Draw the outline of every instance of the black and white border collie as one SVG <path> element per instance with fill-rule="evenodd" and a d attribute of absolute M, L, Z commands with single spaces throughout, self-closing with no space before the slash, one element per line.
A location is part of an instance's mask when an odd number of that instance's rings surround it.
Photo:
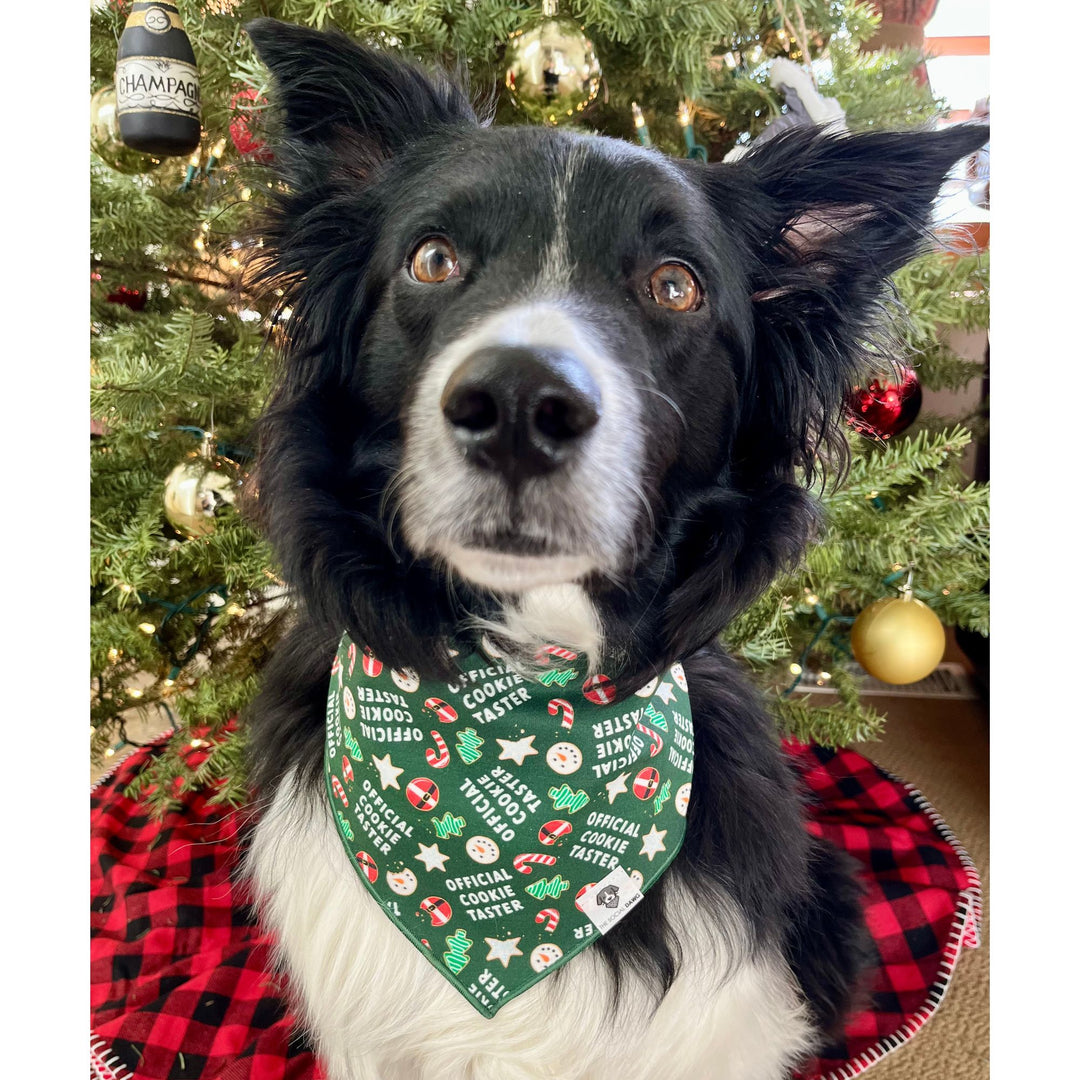
<path fill-rule="evenodd" d="M 886 337 L 881 298 L 887 278 L 924 244 L 931 204 L 952 164 L 986 142 L 986 128 L 833 136 L 809 128 L 780 134 L 733 165 L 679 161 L 619 140 L 548 128 L 486 126 L 451 81 L 339 36 L 260 19 L 247 29 L 272 75 L 282 131 L 273 153 L 282 180 L 275 210 L 263 224 L 263 282 L 292 307 L 280 380 L 261 424 L 257 512 L 297 599 L 294 618 L 250 714 L 252 776 L 263 804 L 246 865 L 263 923 L 275 933 L 298 1009 L 333 1080 L 781 1079 L 845 1019 L 868 952 L 857 887 L 841 855 L 805 832 L 799 791 L 756 690 L 716 636 L 812 538 L 818 521 L 806 483 L 823 459 L 842 460 L 841 398 Z M 511 661 L 553 641 L 579 651 L 629 692 L 681 659 L 690 685 L 697 752 L 685 843 L 663 880 L 599 942 L 487 1020 L 437 974 L 364 890 L 332 825 L 321 777 L 329 666 L 343 629 L 392 666 L 451 679 L 450 641 L 487 636 Z"/>

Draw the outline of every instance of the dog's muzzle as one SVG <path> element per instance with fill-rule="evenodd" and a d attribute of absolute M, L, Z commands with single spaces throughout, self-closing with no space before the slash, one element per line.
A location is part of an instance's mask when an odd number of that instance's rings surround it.
<path fill-rule="evenodd" d="M 512 486 L 524 479 L 549 473 L 570 461 L 601 417 L 601 390 L 587 368 L 573 353 L 553 348 L 490 346 L 477 349 L 452 372 L 443 389 L 440 405 L 455 442 L 467 462 L 479 468 L 499 472 Z"/>

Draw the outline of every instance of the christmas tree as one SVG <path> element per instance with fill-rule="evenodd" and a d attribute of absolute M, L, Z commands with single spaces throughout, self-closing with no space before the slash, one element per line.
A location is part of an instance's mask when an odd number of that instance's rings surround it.
<path fill-rule="evenodd" d="M 401 6 L 366 0 L 179 0 L 177 7 L 195 53 L 201 87 L 202 142 L 190 158 L 156 159 L 124 146 L 116 129 L 113 88 L 118 44 L 131 4 L 108 0 L 91 11 L 92 708 L 91 756 L 100 761 L 124 745 L 133 716 L 160 715 L 160 728 L 177 727 L 171 749 L 144 780 L 159 803 L 188 786 L 214 781 L 223 800 L 244 800 L 243 724 L 229 724 L 250 700 L 288 612 L 288 589 L 255 527 L 252 429 L 272 380 L 275 339 L 287 330 L 289 309 L 248 289 L 243 269 L 259 242 L 252 226 L 272 178 L 265 167 L 269 81 L 242 28 L 259 15 L 343 32 L 466 75 L 476 96 L 494 93 L 495 123 L 545 122 L 550 101 L 515 64 L 515 41 L 553 16 L 526 0 L 425 0 Z M 889 439 L 851 431 L 852 465 L 841 486 L 823 485 L 826 528 L 798 571 L 780 579 L 724 633 L 726 645 L 758 673 L 784 732 L 833 743 L 872 736 L 883 718 L 860 701 L 848 629 L 862 609 L 906 585 L 947 624 L 988 633 L 988 490 L 965 480 L 960 463 L 972 430 L 945 418 L 924 416 Z M 842 0 L 689 4 L 563 1 L 557 17 L 572 19 L 593 82 L 557 122 L 650 144 L 669 154 L 720 160 L 800 111 L 770 75 L 778 58 L 813 71 L 818 94 L 842 111 L 849 130 L 923 126 L 940 115 L 941 105 L 911 74 L 922 59 L 916 52 L 860 52 L 878 23 L 871 6 Z M 903 348 L 882 361 L 914 365 L 923 388 L 957 388 L 983 372 L 943 344 L 943 329 L 985 327 L 988 317 L 986 258 L 936 250 L 894 276 L 894 320 Z M 814 670 L 838 691 L 835 705 L 813 708 L 796 687 L 801 669 Z M 199 768 L 189 769 L 181 753 L 194 741 L 212 748 Z"/>

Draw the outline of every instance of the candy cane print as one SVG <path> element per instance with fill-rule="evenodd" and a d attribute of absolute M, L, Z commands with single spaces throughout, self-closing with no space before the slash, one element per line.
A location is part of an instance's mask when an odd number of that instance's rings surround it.
<path fill-rule="evenodd" d="M 348 656 L 349 664 L 348 673 L 350 677 L 352 676 L 355 664 L 357 652 L 357 645 L 351 641 L 348 648 Z"/>
<path fill-rule="evenodd" d="M 335 655 L 331 669 L 331 678 L 336 674 L 338 678 L 339 690 L 342 686 L 343 678 L 343 666 L 339 656 Z"/>
<path fill-rule="evenodd" d="M 549 663 L 549 658 L 553 656 L 559 659 L 570 661 L 578 659 L 578 653 L 558 646 L 548 645 L 541 648 L 535 655 L 535 659 L 538 663 L 545 664 Z"/>
<path fill-rule="evenodd" d="M 562 717 L 561 726 L 568 730 L 572 729 L 574 718 L 574 709 L 571 703 L 564 699 L 554 699 L 548 702 L 548 709 L 549 715 L 556 716 L 562 710 Z"/>
<path fill-rule="evenodd" d="M 336 776 L 331 776 L 331 783 L 334 794 L 343 802 L 346 807 L 350 805 L 343 786 L 340 781 Z"/>
<path fill-rule="evenodd" d="M 458 713 L 453 707 L 441 699 L 435 697 L 431 697 L 426 700 L 423 707 L 434 712 L 438 720 L 445 723 L 452 723 L 458 719 Z"/>
<path fill-rule="evenodd" d="M 663 740 L 659 733 L 639 722 L 636 725 L 637 729 L 649 737 L 652 742 L 650 750 L 650 757 L 655 757 L 663 749 Z"/>
<path fill-rule="evenodd" d="M 546 866 L 554 866 L 557 860 L 555 856 L 545 854 L 531 853 L 521 854 L 514 857 L 513 864 L 515 869 L 524 874 L 531 874 L 532 871 L 530 863 L 535 863 Z"/>
<path fill-rule="evenodd" d="M 430 748 L 426 748 L 425 753 L 425 757 L 429 765 L 433 768 L 444 768 L 449 764 L 450 758 L 449 750 L 445 741 L 437 731 L 433 730 L 430 733 L 436 744 L 437 751 Z"/>
<path fill-rule="evenodd" d="M 558 926 L 560 918 L 559 912 L 555 909 L 542 909 L 536 916 L 534 921 L 538 924 L 544 923 L 544 930 L 548 932 L 554 931 Z"/>

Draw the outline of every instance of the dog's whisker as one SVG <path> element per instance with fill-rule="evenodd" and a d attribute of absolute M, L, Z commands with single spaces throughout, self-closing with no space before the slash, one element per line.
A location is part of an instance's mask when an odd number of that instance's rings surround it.
<path fill-rule="evenodd" d="M 662 400 L 674 411 L 684 430 L 689 430 L 689 426 L 683 411 L 675 401 L 667 394 L 655 387 L 635 385 L 631 384 L 632 388 L 640 392 L 650 393 L 658 397 Z"/>

